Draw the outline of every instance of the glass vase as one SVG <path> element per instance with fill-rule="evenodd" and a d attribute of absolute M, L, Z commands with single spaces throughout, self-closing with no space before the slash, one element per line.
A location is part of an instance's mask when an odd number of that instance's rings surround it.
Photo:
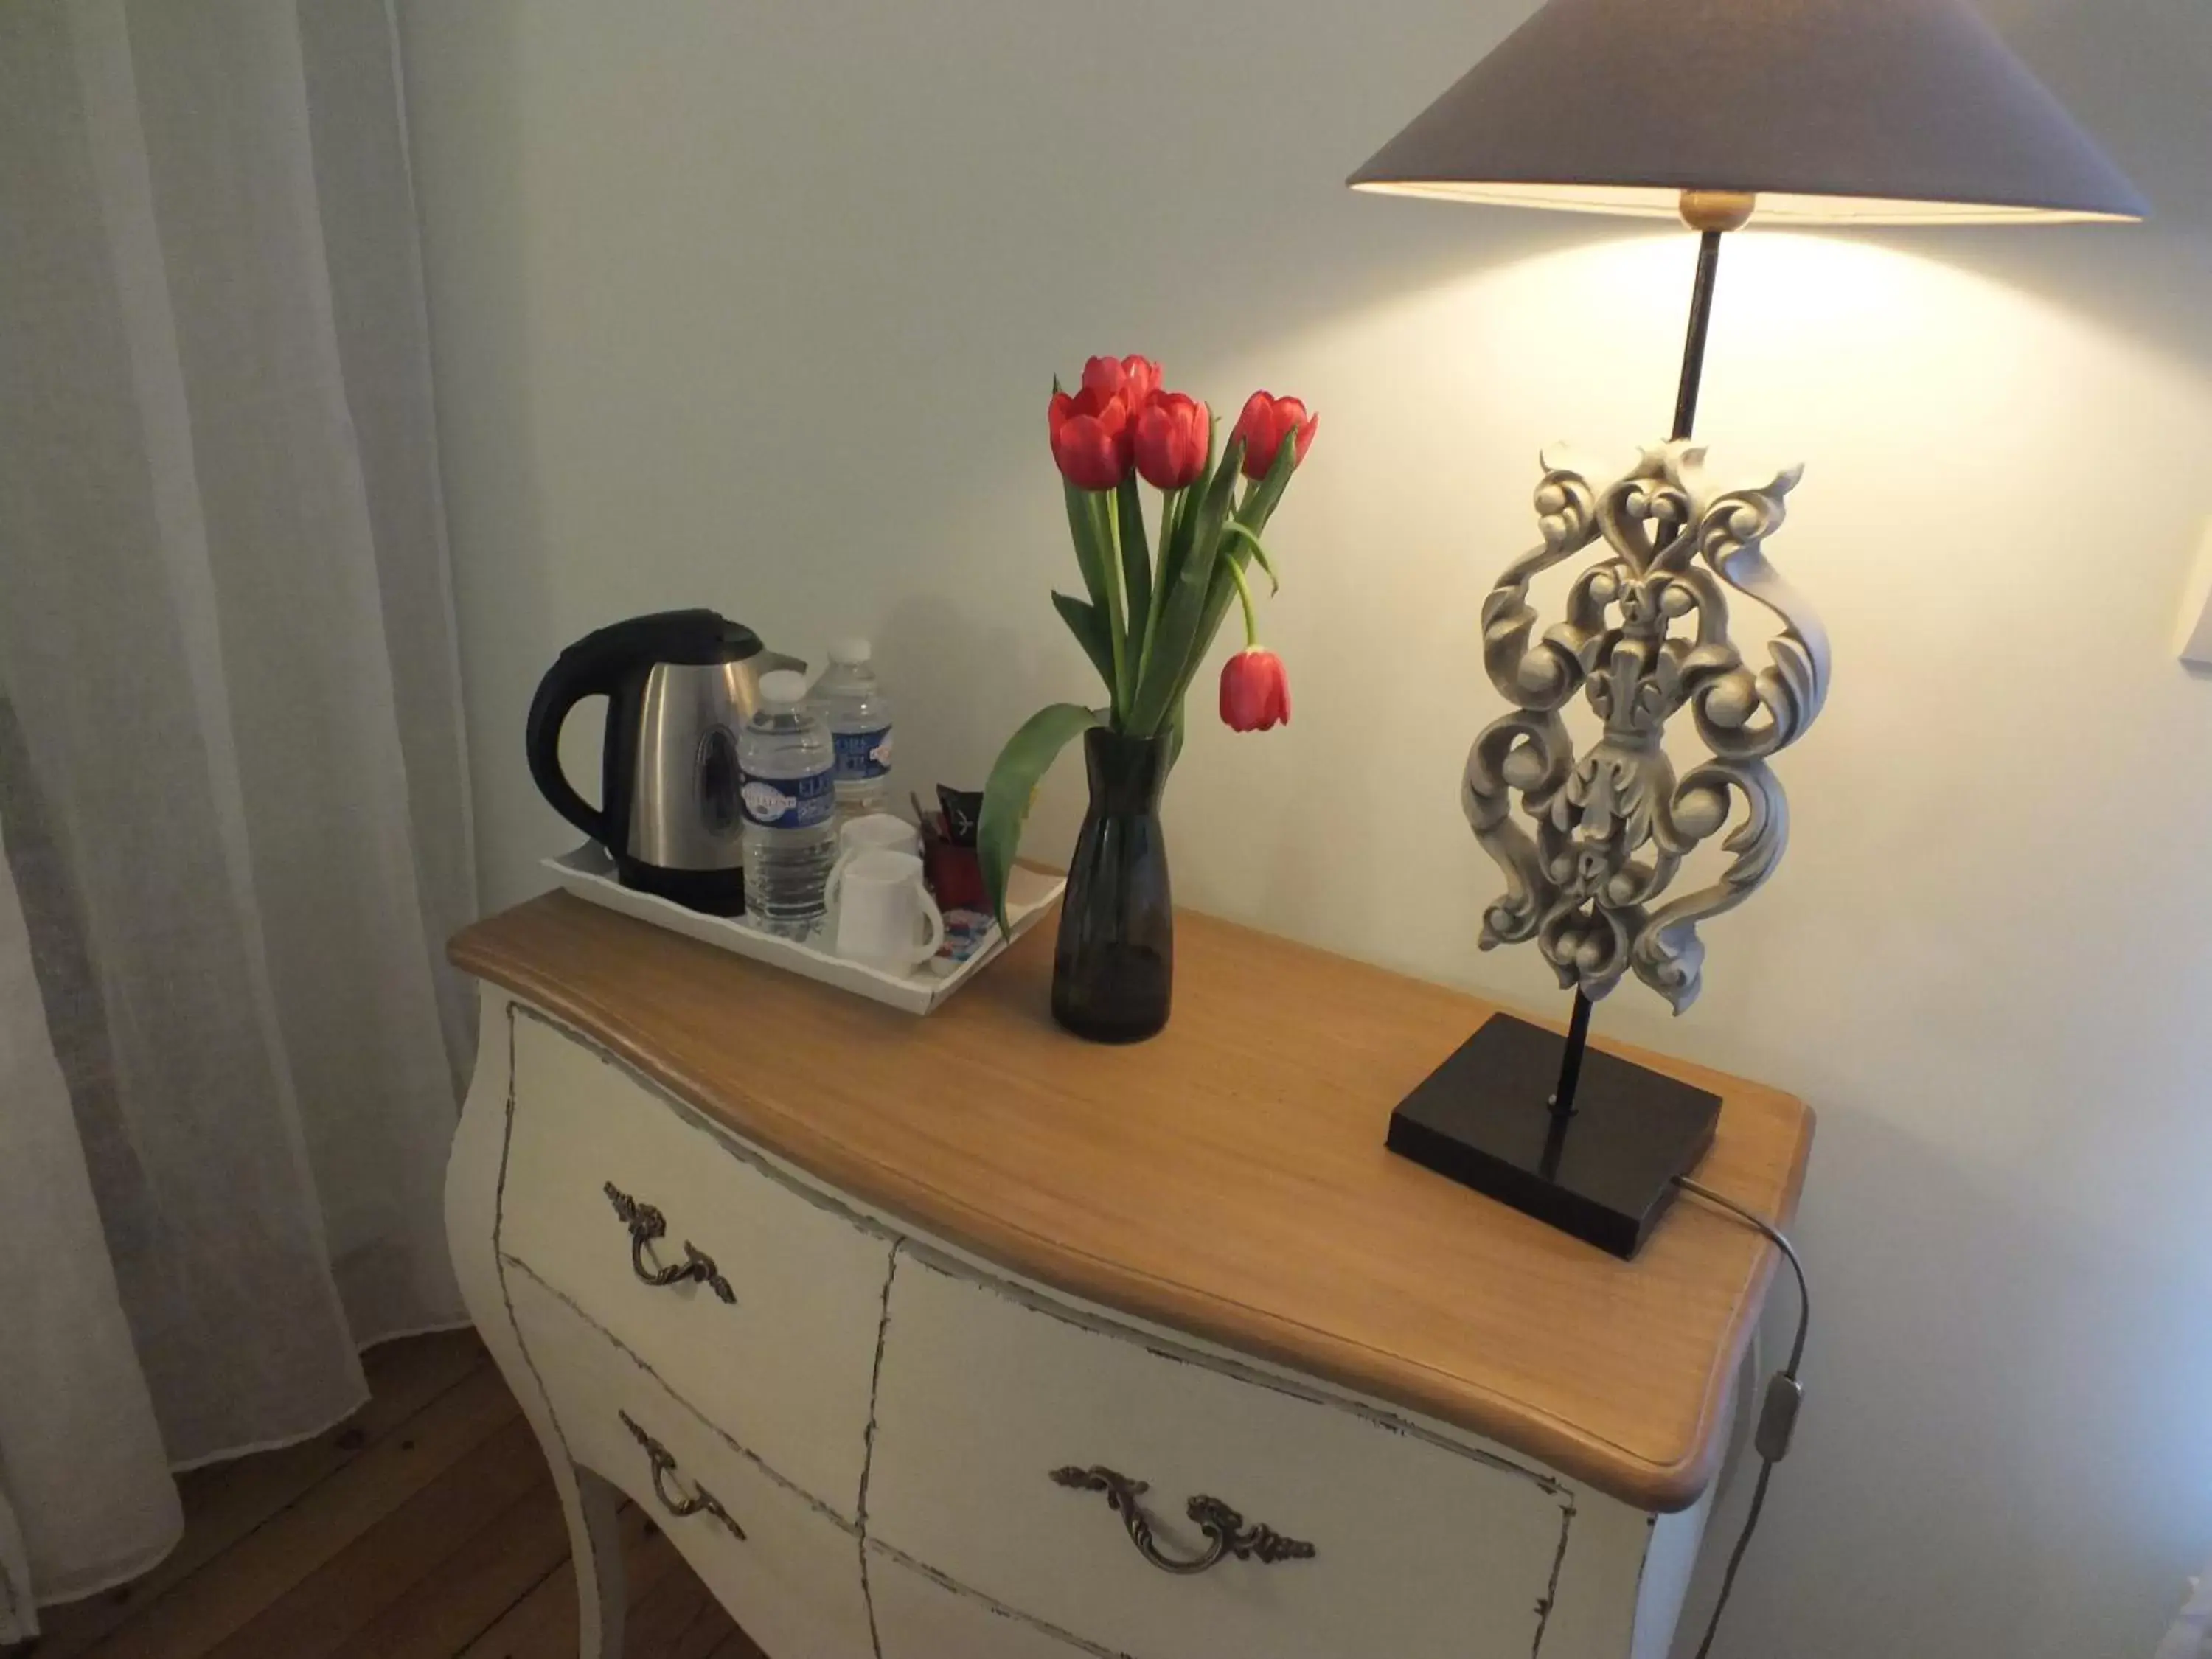
<path fill-rule="evenodd" d="M 1154 1036 L 1167 1024 L 1170 1006 L 1173 958 L 1173 905 L 1159 806 L 1170 765 L 1169 738 L 1132 737 L 1100 728 L 1084 734 L 1090 800 L 1072 863 L 1058 926 L 1051 1009 L 1058 1024 L 1086 1040 L 1106 1043 L 1134 1042 Z"/>

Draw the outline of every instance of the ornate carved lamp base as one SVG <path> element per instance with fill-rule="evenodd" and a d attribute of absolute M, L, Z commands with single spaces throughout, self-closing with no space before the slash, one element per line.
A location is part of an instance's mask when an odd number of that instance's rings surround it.
<path fill-rule="evenodd" d="M 1634 1255 L 1675 1195 L 1674 1179 L 1692 1170 L 1712 1143 L 1720 1103 L 1717 1097 L 1599 1051 L 1584 1055 L 1572 1113 L 1562 1117 L 1550 1109 L 1565 1046 L 1562 1036 L 1509 1016 L 1497 1014 L 1395 1109 L 1386 1144 L 1391 1151 L 1625 1260 Z"/>
<path fill-rule="evenodd" d="M 1717 1097 L 1585 1047 L 1591 1007 L 1632 973 L 1680 1012 L 1698 998 L 1705 951 L 1698 925 L 1739 906 L 1771 875 L 1787 843 L 1787 802 L 1767 762 L 1802 736 L 1820 713 L 1829 679 L 1829 648 L 1818 621 L 1765 558 L 1764 544 L 1780 527 L 1796 468 L 1732 487 L 1711 475 L 1692 439 L 1723 236 L 1747 222 L 1756 202 L 1747 195 L 1688 191 L 1681 216 L 1702 235 L 1671 437 L 1610 482 L 1549 458 L 1535 500 L 1542 544 L 1506 568 L 1482 606 L 1484 665 L 1510 708 L 1480 733 L 1468 760 L 1461 800 L 1477 839 L 1507 878 L 1507 890 L 1484 913 L 1480 948 L 1534 940 L 1577 1000 L 1568 1036 L 1496 1016 L 1395 1111 L 1389 1148 L 1624 1259 L 1633 1255 L 1711 1143 L 1720 1104 Z M 1731 595 L 1753 600 L 1780 622 L 1763 670 L 1748 665 L 1731 634 Z M 1564 619 L 1539 635 L 1531 584 L 1553 568 L 1594 550 L 1595 560 L 1571 581 Z M 1713 841 L 1730 860 L 1709 885 L 1669 898 L 1667 891 L 1700 846 Z M 1706 752 L 1684 772 L 1666 752 L 1668 722 L 1686 710 Z M 1580 753 L 1562 714 L 1579 696 L 1603 729 Z"/>

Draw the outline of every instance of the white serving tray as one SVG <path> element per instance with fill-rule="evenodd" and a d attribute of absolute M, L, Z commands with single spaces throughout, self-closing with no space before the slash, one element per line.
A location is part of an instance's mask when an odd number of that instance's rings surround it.
<path fill-rule="evenodd" d="M 617 881 L 612 860 L 597 843 L 588 843 L 567 855 L 543 860 L 560 886 L 580 897 L 739 955 L 757 959 L 918 1015 L 930 1012 L 1006 947 L 1006 939 L 994 936 L 964 962 L 952 963 L 941 957 L 905 975 L 841 958 L 825 949 L 763 933 L 738 919 L 702 915 L 665 898 L 624 887 Z M 1017 866 L 1011 873 L 1006 908 L 1013 937 L 1019 938 L 1063 891 L 1066 878 Z"/>

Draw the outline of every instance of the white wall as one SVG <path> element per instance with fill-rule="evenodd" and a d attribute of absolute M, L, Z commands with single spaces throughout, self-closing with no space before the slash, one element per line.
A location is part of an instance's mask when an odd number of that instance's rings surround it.
<path fill-rule="evenodd" d="M 869 632 L 898 695 L 908 779 L 979 781 L 1001 737 L 1039 702 L 1086 693 L 1086 669 L 1045 600 L 1074 579 L 1042 422 L 1048 384 L 1095 349 L 1146 350 L 1225 411 L 1260 381 L 1323 410 L 1322 438 L 1272 536 L 1286 583 L 1266 621 L 1295 678 L 1296 723 L 1263 739 L 1200 724 L 1169 803 L 1178 895 L 1188 902 L 1426 975 L 1558 1006 L 1532 957 L 1476 954 L 1478 914 L 1497 884 L 1453 804 L 1466 743 L 1498 704 L 1477 662 L 1476 605 L 1496 568 L 1529 543 L 1535 448 L 1557 435 L 1620 449 L 1663 433 L 1692 250 L 1685 235 L 1350 195 L 1340 178 L 1524 14 L 1528 0 L 1136 0 L 1106 9 L 1022 0 L 413 1 L 404 8 L 488 902 L 538 888 L 534 860 L 572 840 L 532 792 L 518 739 L 534 679 L 560 645 L 602 620 L 679 601 L 720 605 L 802 655 L 840 631 Z M 2161 204 L 2156 228 L 1741 239 L 1725 268 L 1702 433 L 1720 457 L 1809 461 L 1777 558 L 1829 617 L 1839 674 L 1826 720 L 1780 767 L 1796 801 L 1796 844 L 1775 886 L 1711 930 L 1707 994 L 1679 1024 L 1639 989 L 1607 1002 L 1600 1027 L 1788 1085 L 1822 1114 L 1802 1227 L 1819 1295 L 1808 1416 L 1722 1650 L 1730 1656 L 2146 1656 L 2212 1539 L 2212 690 L 2171 659 L 2177 597 L 2211 502 L 2210 17 L 2184 0 L 2014 0 L 1998 21 Z M 1072 765 L 1049 787 L 1033 845 L 1063 848 L 1079 806 Z"/>

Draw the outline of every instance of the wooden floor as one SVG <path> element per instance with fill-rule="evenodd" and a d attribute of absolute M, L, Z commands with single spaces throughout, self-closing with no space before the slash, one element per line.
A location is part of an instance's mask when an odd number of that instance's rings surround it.
<path fill-rule="evenodd" d="M 183 1542 L 159 1568 L 131 1586 L 46 1612 L 46 1632 L 36 1644 L 3 1651 L 47 1659 L 573 1659 L 577 1650 L 575 1595 L 561 1514 L 540 1450 L 500 1375 L 471 1332 L 405 1340 L 372 1350 L 364 1361 L 374 1397 L 349 1423 L 305 1443 L 181 1476 L 187 1523 Z M 626 1505 L 622 1514 L 629 1582 L 628 1659 L 762 1659 L 643 1512 Z"/>

